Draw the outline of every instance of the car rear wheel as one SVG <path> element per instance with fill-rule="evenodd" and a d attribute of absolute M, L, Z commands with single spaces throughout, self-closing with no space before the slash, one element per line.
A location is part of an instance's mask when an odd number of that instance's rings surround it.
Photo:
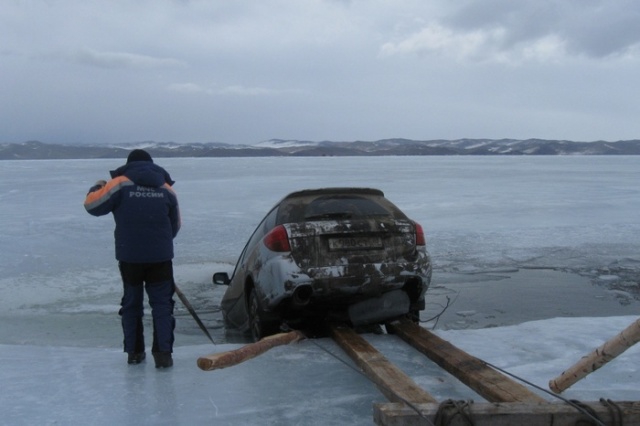
<path fill-rule="evenodd" d="M 263 311 L 259 304 L 258 299 L 254 290 L 251 290 L 249 297 L 249 324 L 251 335 L 254 341 L 258 341 L 264 337 L 274 334 L 279 330 L 279 324 L 275 321 L 267 320 Z"/>

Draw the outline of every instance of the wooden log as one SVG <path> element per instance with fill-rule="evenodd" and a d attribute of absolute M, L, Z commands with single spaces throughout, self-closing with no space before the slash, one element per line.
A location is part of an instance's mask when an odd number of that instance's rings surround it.
<path fill-rule="evenodd" d="M 332 327 L 331 332 L 332 337 L 365 373 L 376 385 L 380 390 L 390 401 L 415 403 L 438 402 L 435 398 L 421 388 L 409 377 L 396 367 L 362 337 L 349 328 Z"/>
<path fill-rule="evenodd" d="M 422 327 L 408 320 L 403 319 L 387 325 L 387 329 L 400 337 L 487 400 L 491 402 L 544 402 L 544 399 L 508 377 L 491 368 L 483 361 L 470 355 Z"/>
<path fill-rule="evenodd" d="M 635 344 L 640 340 L 640 319 L 638 319 L 617 335 L 580 360 L 557 377 L 549 381 L 549 388 L 556 393 L 561 393 L 575 383 L 601 367 L 622 353 Z"/>
<path fill-rule="evenodd" d="M 537 403 L 516 402 L 512 403 L 472 403 L 467 406 L 461 407 L 463 412 L 471 417 L 474 426 L 511 426 L 516 425 L 539 426 L 574 426 L 578 424 L 595 425 L 594 419 L 583 412 L 568 404 L 558 403 Z M 377 425 L 392 426 L 424 425 L 435 424 L 435 416 L 441 408 L 441 404 L 428 403 L 424 404 L 417 404 L 413 407 L 419 410 L 420 415 L 413 409 L 403 404 L 395 403 L 376 403 L 374 407 L 374 420 Z M 640 426 L 640 402 L 583 402 L 583 408 L 603 424 L 610 425 Z M 454 426 L 466 426 L 470 424 L 462 414 L 456 415 L 455 407 L 447 406 L 447 402 L 443 402 L 441 415 L 448 414 L 448 422 L 443 424 Z"/>
<path fill-rule="evenodd" d="M 300 331 L 294 330 L 294 331 L 268 336 L 256 342 L 231 351 L 216 353 L 198 358 L 197 363 L 198 367 L 204 371 L 208 371 L 230 367 L 251 359 L 277 346 L 284 345 L 296 342 L 305 338 L 304 334 Z"/>

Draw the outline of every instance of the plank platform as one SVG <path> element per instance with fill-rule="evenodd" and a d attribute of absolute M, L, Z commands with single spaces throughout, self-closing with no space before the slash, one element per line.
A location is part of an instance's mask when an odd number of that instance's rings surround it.
<path fill-rule="evenodd" d="M 388 332 L 396 335 L 432 360 L 439 366 L 453 375 L 488 402 L 458 401 L 448 400 L 440 402 L 417 384 L 350 327 L 331 326 L 331 336 L 336 342 L 354 361 L 390 402 L 373 404 L 373 419 L 375 424 L 388 426 L 431 425 L 520 426 L 573 426 L 577 424 L 640 426 L 640 401 L 625 401 L 619 402 L 602 399 L 598 402 L 549 402 L 512 379 L 492 368 L 485 362 L 469 354 L 409 320 L 403 319 L 386 324 Z M 198 366 L 205 370 L 228 367 L 252 358 L 276 345 L 292 343 L 305 337 L 300 331 L 280 334 L 236 350 L 198 358 Z"/>

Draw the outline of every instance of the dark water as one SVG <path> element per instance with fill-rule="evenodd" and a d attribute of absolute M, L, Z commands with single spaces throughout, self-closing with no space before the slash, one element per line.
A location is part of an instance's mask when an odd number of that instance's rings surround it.
<path fill-rule="evenodd" d="M 519 269 L 521 270 L 468 274 L 447 272 L 434 274 L 432 286 L 428 293 L 427 309 L 420 315 L 423 321 L 441 315 L 425 325 L 439 329 L 459 329 L 492 327 L 516 324 L 528 321 L 560 317 L 591 317 L 636 315 L 640 314 L 640 303 L 634 296 L 638 286 L 620 289 L 618 285 L 619 281 L 616 277 L 605 277 L 600 279 L 549 269 Z"/>

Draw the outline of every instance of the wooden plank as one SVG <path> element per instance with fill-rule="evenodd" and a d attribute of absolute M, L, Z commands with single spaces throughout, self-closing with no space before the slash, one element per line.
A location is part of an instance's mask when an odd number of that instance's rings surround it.
<path fill-rule="evenodd" d="M 389 332 L 396 334 L 457 378 L 472 389 L 489 402 L 544 402 L 544 399 L 508 377 L 487 366 L 485 362 L 472 356 L 409 320 L 403 319 L 386 325 Z"/>
<path fill-rule="evenodd" d="M 513 403 L 472 403 L 463 408 L 466 415 L 470 416 L 474 426 L 511 426 L 516 425 L 539 426 L 574 426 L 578 424 L 584 424 L 593 425 L 597 424 L 593 419 L 569 404 L 559 403 L 534 403 L 517 402 Z M 441 405 L 432 403 L 417 404 L 413 407 L 420 411 L 420 417 L 415 410 L 403 404 L 395 403 L 374 404 L 374 420 L 377 425 L 390 426 L 431 425 L 435 424 L 435 418 Z M 640 426 L 640 402 L 625 402 L 609 402 L 608 405 L 600 402 L 592 402 L 582 403 L 585 409 L 598 419 L 602 424 L 611 425 Z M 452 426 L 466 426 L 470 424 L 462 414 L 453 415 L 458 411 L 453 407 L 446 407 L 444 402 L 442 408 L 448 410 L 441 413 L 448 415 L 446 424 Z"/>
<path fill-rule="evenodd" d="M 385 357 L 363 338 L 349 328 L 332 327 L 331 332 L 332 337 L 376 385 L 380 390 L 390 401 L 397 402 L 419 403 L 438 402 L 435 398 L 421 388 L 409 377 L 396 367 Z"/>
<path fill-rule="evenodd" d="M 289 344 L 301 340 L 305 338 L 304 334 L 299 331 L 295 330 L 290 332 L 277 334 L 265 337 L 257 342 L 247 345 L 231 351 L 219 352 L 198 358 L 197 363 L 198 367 L 204 371 L 208 371 L 230 367 L 246 361 L 255 357 L 277 346 Z"/>
<path fill-rule="evenodd" d="M 549 388 L 554 392 L 559 394 L 580 380 L 603 366 L 640 341 L 640 318 L 617 335 L 580 360 L 559 376 L 549 382 Z"/>

